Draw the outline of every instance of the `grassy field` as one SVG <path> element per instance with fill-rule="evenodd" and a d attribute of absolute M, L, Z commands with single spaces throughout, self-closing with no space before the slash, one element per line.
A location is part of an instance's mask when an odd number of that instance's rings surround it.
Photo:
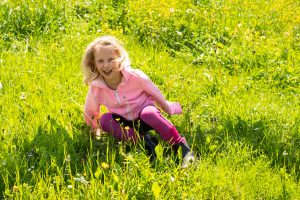
<path fill-rule="evenodd" d="M 292 0 L 176 0 L 172 1 L 144 0 L 76 0 L 69 1 L 55 0 L 36 1 L 26 0 L 4 0 L 0 5 L 0 199 L 284 199 L 300 199 L 300 12 L 300 2 Z M 114 35 L 123 42 L 130 55 L 133 67 L 145 71 L 170 101 L 179 101 L 183 106 L 183 114 L 168 117 L 188 140 L 199 159 L 187 169 L 182 171 L 174 156 L 165 153 L 169 147 L 162 140 L 156 149 L 158 159 L 150 164 L 141 144 L 133 145 L 117 142 L 109 135 L 96 140 L 89 137 L 89 129 L 83 121 L 83 107 L 87 90 L 80 69 L 81 58 L 86 45 L 96 37 L 109 34 Z"/>

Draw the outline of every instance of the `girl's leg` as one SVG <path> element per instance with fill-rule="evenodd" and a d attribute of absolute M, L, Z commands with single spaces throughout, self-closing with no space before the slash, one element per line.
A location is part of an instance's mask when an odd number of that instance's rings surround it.
<path fill-rule="evenodd" d="M 183 160 L 181 164 L 182 168 L 186 168 L 189 164 L 189 163 L 194 161 L 194 155 L 191 151 L 191 150 L 186 141 L 185 138 L 180 136 L 174 125 L 161 115 L 160 111 L 154 106 L 148 106 L 144 108 L 140 114 L 140 118 L 143 122 L 147 124 L 157 131 L 162 139 L 169 142 L 173 147 L 173 148 L 177 149 L 181 146 Z"/>
<path fill-rule="evenodd" d="M 123 140 L 127 141 L 131 140 L 134 142 L 135 142 L 139 139 L 139 135 L 137 135 L 132 127 L 132 126 L 125 125 L 127 124 L 122 125 L 122 120 L 118 120 L 114 114 L 114 117 L 112 113 L 106 113 L 102 115 L 99 121 L 101 126 L 102 130 L 112 135 L 117 139 L 119 140 Z"/>
<path fill-rule="evenodd" d="M 178 144 L 181 142 L 185 142 L 185 138 L 180 136 L 175 126 L 162 115 L 157 107 L 153 106 L 146 106 L 142 111 L 140 114 L 140 119 L 147 124 L 152 127 L 155 131 L 159 133 L 160 137 L 165 141 L 169 142 L 172 146 L 174 144 Z"/>
<path fill-rule="evenodd" d="M 100 124 L 102 128 L 103 131 L 107 132 L 112 135 L 119 140 L 123 140 L 127 141 L 130 140 L 134 142 L 138 140 L 143 138 L 143 139 L 145 143 L 145 148 L 147 151 L 147 153 L 150 157 L 150 161 L 154 160 L 156 156 L 155 151 L 155 147 L 157 144 L 155 140 L 154 143 L 151 137 L 148 133 L 148 131 L 152 129 L 149 125 L 146 124 L 139 120 L 131 121 L 129 121 L 122 117 L 118 115 L 110 113 L 106 113 L 101 116 L 100 120 Z M 139 131 L 139 133 L 136 132 Z M 123 128 L 126 127 L 128 128 Z M 134 130 L 135 127 L 135 132 Z"/>

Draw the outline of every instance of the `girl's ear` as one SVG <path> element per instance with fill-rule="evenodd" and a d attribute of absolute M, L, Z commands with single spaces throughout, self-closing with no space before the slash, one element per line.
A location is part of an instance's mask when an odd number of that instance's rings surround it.
<path fill-rule="evenodd" d="M 120 56 L 120 50 L 116 48 L 115 47 L 114 52 L 116 56 Z"/>

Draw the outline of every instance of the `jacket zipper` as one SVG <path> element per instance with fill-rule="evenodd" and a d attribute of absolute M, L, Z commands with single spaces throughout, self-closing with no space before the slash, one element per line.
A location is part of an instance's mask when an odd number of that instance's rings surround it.
<path fill-rule="evenodd" d="M 119 95 L 117 90 L 118 89 L 114 90 L 114 94 L 117 101 L 119 105 L 122 105 Z M 126 102 L 127 106 L 126 110 L 127 112 L 128 118 L 131 119 L 132 119 L 132 117 L 128 103 L 129 102 Z M 126 97 L 123 98 L 126 100 Z"/>
<path fill-rule="evenodd" d="M 114 94 L 119 105 L 122 105 L 120 98 L 118 94 L 117 90 L 114 90 Z"/>

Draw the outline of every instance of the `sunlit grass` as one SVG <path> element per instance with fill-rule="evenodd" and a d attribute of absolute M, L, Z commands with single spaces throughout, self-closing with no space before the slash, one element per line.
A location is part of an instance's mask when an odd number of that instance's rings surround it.
<path fill-rule="evenodd" d="M 49 1 L 37 4 L 32 1 L 4 1 L 0 3 L 0 23 L 1 27 L 0 50 L 0 198 L 9 199 L 223 199 L 299 199 L 300 133 L 299 94 L 300 72 L 299 68 L 300 14 L 299 3 L 291 1 L 201 1 L 180 1 L 150 1 L 75 1 L 59 4 Z M 169 100 L 182 102 L 184 115 L 168 117 L 188 140 L 199 159 L 188 170 L 181 170 L 173 155 L 167 153 L 169 146 L 161 141 L 157 148 L 158 159 L 150 164 L 141 144 L 134 145 L 119 143 L 109 136 L 96 140 L 89 138 L 89 129 L 84 123 L 82 111 L 87 88 L 83 83 L 80 69 L 81 57 L 86 45 L 100 34 L 112 34 L 122 40 L 131 57 L 133 66 L 146 72 L 164 93 Z"/>

